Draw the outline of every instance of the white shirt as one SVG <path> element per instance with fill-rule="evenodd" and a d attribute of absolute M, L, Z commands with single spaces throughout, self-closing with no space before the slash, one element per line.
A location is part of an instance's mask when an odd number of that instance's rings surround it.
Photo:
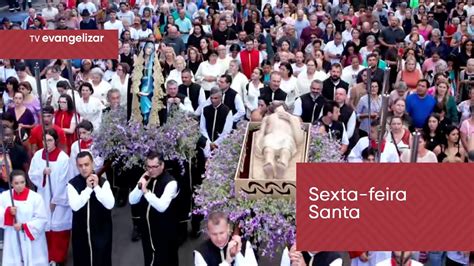
<path fill-rule="evenodd" d="M 287 80 L 281 79 L 280 88 L 281 89 L 286 93 L 287 93 L 286 104 L 291 108 L 293 107 L 296 97 L 300 96 L 301 95 L 298 90 L 297 85 L 297 81 L 296 77 L 292 76 Z"/>
<path fill-rule="evenodd" d="M 347 137 L 350 139 L 353 135 L 355 131 L 357 119 L 357 115 L 355 111 L 353 111 L 347 123 L 347 127 L 346 132 L 347 130 Z"/>
<path fill-rule="evenodd" d="M 244 104 L 248 111 L 251 112 L 258 108 L 258 98 L 260 95 L 260 89 L 264 87 L 263 83 L 260 82 L 257 87 L 251 82 L 250 81 L 246 87 L 248 86 L 248 88 L 244 95 Z"/>
<path fill-rule="evenodd" d="M 106 209 L 111 210 L 115 204 L 115 200 L 109 183 L 106 179 L 101 188 L 100 184 L 96 186 L 93 189 L 87 186 L 84 190 L 79 193 L 77 191 L 69 182 L 67 188 L 69 202 L 70 206 L 73 211 L 77 211 L 87 204 L 93 191 L 97 199 Z"/>
<path fill-rule="evenodd" d="M 107 104 L 107 95 L 108 91 L 112 88 L 110 84 L 106 81 L 102 80 L 101 81 L 98 85 L 94 85 L 92 81 L 89 81 L 89 82 L 92 86 L 94 90 L 94 92 L 93 96 L 100 100 L 102 104 L 102 105 L 106 106 Z"/>
<path fill-rule="evenodd" d="M 122 83 L 120 77 L 116 74 L 112 76 L 112 79 L 110 83 L 112 88 L 115 88 L 119 90 L 120 92 L 121 97 L 120 102 L 120 106 L 125 107 L 127 103 L 127 99 L 128 95 L 127 94 L 128 92 L 129 74 L 126 74 L 125 81 L 126 82 Z"/>
<path fill-rule="evenodd" d="M 78 5 L 78 14 L 80 14 L 84 11 L 83 10 L 87 9 L 91 15 L 95 14 L 97 12 L 97 8 L 96 8 L 95 4 L 94 4 L 90 2 L 86 3 L 82 2 Z"/>
<path fill-rule="evenodd" d="M 239 96 L 242 100 L 246 90 L 246 86 L 248 82 L 248 78 L 243 74 L 244 73 L 238 72 L 235 77 L 232 77 L 232 79 L 231 88 L 237 92 Z"/>
<path fill-rule="evenodd" d="M 287 247 L 286 246 L 283 252 L 280 264 L 280 266 L 291 266 L 291 261 L 289 256 L 289 252 Z M 329 264 L 329 266 L 341 266 L 343 265 L 343 261 L 342 258 L 337 258 L 339 259 L 336 259 Z M 310 252 L 308 252 L 311 257 L 317 255 Z"/>
<path fill-rule="evenodd" d="M 117 13 L 117 18 L 121 20 L 122 22 L 126 20 L 127 21 L 130 23 L 127 25 L 133 25 L 134 17 L 135 17 L 133 12 L 129 10 L 125 12 L 120 11 L 118 12 Z"/>
<path fill-rule="evenodd" d="M 0 81 L 6 82 L 5 81 L 10 77 L 14 77 L 18 79 L 17 73 L 16 72 L 14 68 L 5 68 L 5 66 L 1 66 L 0 69 Z"/>
<path fill-rule="evenodd" d="M 306 68 L 306 63 L 305 65 L 304 63 L 302 67 L 298 67 L 296 63 L 295 63 L 291 65 L 293 70 L 293 75 L 296 77 L 298 77 L 301 72 L 305 72 L 307 67 Z"/>
<path fill-rule="evenodd" d="M 46 21 L 47 25 L 47 29 L 51 29 L 51 30 L 55 29 L 55 17 L 58 13 L 58 9 L 55 7 L 50 8 L 52 9 L 44 8 L 42 10 L 42 16 Z"/>
<path fill-rule="evenodd" d="M 342 80 L 349 84 L 349 87 L 351 87 L 355 84 L 357 84 L 357 77 L 358 73 L 364 69 L 366 68 L 361 65 L 359 65 L 357 69 L 354 69 L 351 64 L 343 69 L 341 77 Z"/>
<path fill-rule="evenodd" d="M 316 71 L 310 79 L 308 76 L 307 71 L 303 71 L 298 75 L 297 80 L 297 87 L 299 94 L 298 96 L 300 96 L 309 92 L 310 92 L 310 90 L 311 82 L 317 79 L 321 81 L 323 81 L 327 79 L 328 75 L 326 72 L 322 71 Z"/>
<path fill-rule="evenodd" d="M 184 103 L 182 102 L 181 101 L 178 105 L 179 110 L 183 111 L 187 113 L 193 113 L 194 111 L 192 104 L 189 98 L 187 97 L 184 98 Z M 167 110 L 170 110 L 172 106 L 172 104 L 168 103 L 167 104 Z"/>
<path fill-rule="evenodd" d="M 217 81 L 215 81 L 209 82 L 204 80 L 205 75 L 206 76 L 212 76 L 217 78 L 221 76 L 221 75 L 225 73 L 222 68 L 218 63 L 212 65 L 207 61 L 203 61 L 199 66 L 197 71 L 195 75 L 196 83 L 200 84 L 204 91 L 210 91 L 212 87 L 216 87 L 217 85 Z"/>
<path fill-rule="evenodd" d="M 123 25 L 122 21 L 118 20 L 115 20 L 115 22 L 111 22 L 110 20 L 104 23 L 104 29 L 107 30 L 117 30 L 118 32 L 118 38 L 120 38 L 120 36 L 124 28 Z"/>
<path fill-rule="evenodd" d="M 470 18 L 473 14 L 474 16 L 474 5 L 468 6 L 470 5 L 465 5 L 464 7 L 464 11 L 465 9 L 467 13 L 467 18 Z"/>
<path fill-rule="evenodd" d="M 366 61 L 367 60 L 367 56 L 373 52 L 374 49 L 375 51 L 375 46 L 370 52 L 367 47 L 368 46 L 366 46 L 362 47 L 359 51 L 359 52 L 361 56 L 363 61 Z"/>
<path fill-rule="evenodd" d="M 72 213 L 69 206 L 66 187 L 69 180 L 68 178 L 69 156 L 61 150 L 56 161 L 49 161 L 49 167 L 51 170 L 50 178 L 43 175 L 44 168 L 46 168 L 46 161 L 42 157 L 43 149 L 39 149 L 34 155 L 31 161 L 30 167 L 28 174 L 32 182 L 38 189 L 37 193 L 40 194 L 43 199 L 45 205 L 46 215 L 48 218 L 48 223 L 45 230 L 48 231 L 52 230 L 57 231 L 70 230 L 72 225 Z M 50 202 L 56 205 L 54 211 L 51 211 Z M 45 186 L 42 185 L 46 179 Z"/>
<path fill-rule="evenodd" d="M 245 258 L 241 252 L 240 252 L 235 256 L 234 261 L 234 266 L 257 266 L 258 264 L 253 250 L 249 242 L 250 241 L 246 241 L 245 250 Z M 204 259 L 202 255 L 199 251 L 195 250 L 194 251 L 194 265 L 197 266 L 207 266 L 207 264 Z M 219 266 L 231 266 L 226 261 L 219 263 Z M 226 256 L 226 250 L 221 249 L 222 253 L 223 251 L 223 256 Z"/>
<path fill-rule="evenodd" d="M 223 74 L 224 73 L 229 69 L 230 60 L 231 62 L 232 58 L 228 55 L 223 59 L 222 60 L 219 56 L 216 63 L 221 66 Z M 237 60 L 240 60 L 240 56 L 237 56 Z"/>
<path fill-rule="evenodd" d="M 369 141 L 368 137 L 361 137 L 350 153 L 348 157 L 348 161 L 351 162 L 362 162 L 362 154 L 363 150 L 367 148 L 369 145 Z M 380 162 L 383 163 L 399 163 L 400 159 L 397 151 L 396 148 L 393 143 L 385 142 L 385 145 L 384 150 L 381 154 L 381 157 Z"/>
<path fill-rule="evenodd" d="M 347 42 L 352 40 L 352 28 L 350 31 L 346 30 L 345 29 L 342 33 L 342 38 L 344 43 L 348 43 Z"/>
<path fill-rule="evenodd" d="M 165 85 L 170 80 L 175 80 L 178 84 L 178 86 L 182 84 L 181 71 L 177 70 L 179 69 L 174 69 L 172 70 L 171 70 L 167 78 L 166 77 Z M 193 83 L 194 81 L 194 75 L 191 73 L 192 78 L 191 76 Z"/>
<path fill-rule="evenodd" d="M 83 98 L 77 99 L 76 100 L 76 109 L 79 114 L 81 118 L 81 120 L 89 120 L 93 125 L 95 130 L 99 130 L 100 128 L 101 121 L 102 115 L 102 111 L 105 107 L 98 98 L 91 96 L 90 95 L 88 103 L 84 103 L 84 102 Z"/>
<path fill-rule="evenodd" d="M 344 48 L 343 44 L 342 43 L 337 46 L 336 46 L 334 41 L 329 41 L 324 48 L 324 52 L 327 53 L 329 53 L 328 52 L 332 54 L 337 55 L 337 54 L 342 55 Z M 332 58 L 334 59 L 330 59 L 331 64 L 338 63 L 340 63 L 340 59 L 336 59 Z"/>
<path fill-rule="evenodd" d="M 160 197 L 156 197 L 158 196 L 150 191 L 145 194 L 139 189 L 137 184 L 134 189 L 129 195 L 129 203 L 132 205 L 138 204 L 143 195 L 150 205 L 157 211 L 161 213 L 165 212 L 168 208 L 171 202 L 178 194 L 178 187 L 176 181 L 170 181 L 165 187 L 164 191 Z"/>
<path fill-rule="evenodd" d="M 144 31 L 141 27 L 141 29 L 137 31 L 138 39 L 141 39 L 148 38 L 149 35 L 154 33 L 152 31 L 152 30 L 148 28 L 145 30 Z"/>

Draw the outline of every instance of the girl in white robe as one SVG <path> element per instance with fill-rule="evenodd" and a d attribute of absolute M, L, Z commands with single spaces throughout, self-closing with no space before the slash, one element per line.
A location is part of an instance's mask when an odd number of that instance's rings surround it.
<path fill-rule="evenodd" d="M 66 153 L 57 148 L 58 136 L 54 129 L 46 130 L 46 145 L 49 155 L 49 168 L 46 167 L 46 158 L 44 148 L 37 151 L 32 158 L 30 168 L 28 173 L 31 180 L 37 188 L 37 192 L 41 195 L 44 201 L 44 206 L 48 220 L 48 222 L 45 230 L 48 242 L 49 262 L 64 263 L 67 257 L 67 254 L 72 224 L 72 211 L 69 206 L 67 191 L 69 162 L 69 158 Z M 50 178 L 46 177 L 49 173 Z"/>
<path fill-rule="evenodd" d="M 19 265 L 30 266 L 39 266 L 48 265 L 48 252 L 45 234 L 45 228 L 48 221 L 44 207 L 44 203 L 40 195 L 31 190 L 26 187 L 26 174 L 22 171 L 16 170 L 11 173 L 12 181 L 13 191 L 9 190 L 3 192 L 0 196 L 0 223 L 4 229 L 4 244 L 2 260 L 2 265 L 7 266 L 15 266 Z M 13 192 L 14 206 L 12 209 L 11 196 L 12 191 Z M 17 234 L 19 231 L 20 236 L 21 254 Z M 14 222 L 20 231 L 15 230 Z M 23 265 L 21 262 L 23 257 Z"/>
<path fill-rule="evenodd" d="M 69 180 L 75 177 L 80 173 L 76 163 L 76 158 L 80 151 L 89 151 L 92 155 L 92 148 L 93 144 L 92 133 L 94 128 L 91 122 L 84 119 L 78 126 L 79 136 L 79 140 L 74 142 L 71 147 L 71 151 L 69 161 Z M 93 162 L 94 160 L 94 170 L 97 174 L 101 168 L 102 168 L 104 161 L 101 157 L 94 157 Z"/>

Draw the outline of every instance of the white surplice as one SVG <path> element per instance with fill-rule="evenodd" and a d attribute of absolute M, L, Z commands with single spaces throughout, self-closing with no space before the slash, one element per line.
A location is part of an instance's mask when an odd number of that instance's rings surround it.
<path fill-rule="evenodd" d="M 48 178 L 43 176 L 43 171 L 46 167 L 46 161 L 42 157 L 43 149 L 39 149 L 33 156 L 28 174 L 34 185 L 38 188 L 37 191 L 42 197 L 44 202 L 46 214 L 48 218 L 48 223 L 46 227 L 46 231 L 59 231 L 70 230 L 72 226 L 72 211 L 69 206 L 67 191 L 67 185 L 69 181 L 68 175 L 69 163 L 69 157 L 61 150 L 55 161 L 51 160 L 49 164 L 51 171 L 50 177 L 52 193 L 52 196 L 50 192 L 50 183 Z M 51 215 L 50 203 L 57 205 Z M 46 180 L 44 183 L 44 177 Z"/>
<path fill-rule="evenodd" d="M 41 266 L 48 265 L 48 254 L 47 243 L 45 235 L 45 228 L 48 221 L 44 207 L 44 203 L 40 195 L 31 190 L 25 189 L 23 192 L 14 196 L 14 203 L 17 210 L 16 218 L 18 223 L 23 224 L 23 230 L 19 231 L 21 248 L 21 254 L 20 250 L 17 232 L 11 225 L 13 218 L 10 214 L 11 199 L 11 195 L 9 190 L 3 192 L 0 196 L 0 223 L 4 230 L 4 244 L 2 262 L 2 266 L 16 266 L 20 265 L 29 266 Z M 21 258 L 23 258 L 23 264 L 21 264 Z"/>

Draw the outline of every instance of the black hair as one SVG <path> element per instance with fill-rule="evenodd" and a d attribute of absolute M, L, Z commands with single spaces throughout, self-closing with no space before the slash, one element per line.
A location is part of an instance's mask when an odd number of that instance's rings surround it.
<path fill-rule="evenodd" d="M 240 52 L 240 50 L 241 50 L 239 45 L 234 43 L 234 44 L 231 45 L 229 50 L 230 52 L 234 52 L 235 51 Z"/>
<path fill-rule="evenodd" d="M 287 62 L 282 62 L 281 64 L 280 62 L 280 67 L 283 66 L 288 70 L 288 75 L 290 78 L 293 74 L 293 70 L 291 64 Z"/>
<path fill-rule="evenodd" d="M 3 112 L 1 115 L 2 122 L 3 121 L 7 121 L 13 124 L 13 128 L 11 129 L 16 130 L 18 127 L 18 123 L 17 123 L 15 115 L 9 112 Z"/>
<path fill-rule="evenodd" d="M 83 82 L 85 83 L 82 83 L 79 89 L 79 92 L 81 92 L 83 87 L 85 87 L 89 88 L 90 92 L 91 90 L 91 96 L 94 92 L 94 90 L 92 84 L 88 82 Z M 82 98 L 82 93 L 81 96 Z"/>
<path fill-rule="evenodd" d="M 26 64 L 23 62 L 17 62 L 17 64 L 15 66 L 15 70 L 18 71 L 26 71 Z"/>
<path fill-rule="evenodd" d="M 19 82 L 17 78 L 15 77 L 11 77 L 7 78 L 7 79 L 5 83 L 7 84 L 11 84 L 13 86 L 13 90 L 14 92 L 18 91 L 19 86 Z"/>
<path fill-rule="evenodd" d="M 424 82 L 426 85 L 428 89 L 429 86 L 430 85 L 428 80 L 426 79 L 421 79 L 419 80 L 418 80 L 417 84 L 418 84 L 422 82 Z"/>
<path fill-rule="evenodd" d="M 117 59 L 110 59 L 112 63 L 112 69 L 110 70 L 115 71 L 116 71 L 117 67 L 119 63 Z"/>
<path fill-rule="evenodd" d="M 221 75 L 220 78 L 225 78 L 226 82 L 226 83 L 230 84 L 232 83 L 232 79 L 231 75 L 223 74 L 225 75 Z"/>
<path fill-rule="evenodd" d="M 78 129 L 81 128 L 85 129 L 86 131 L 93 132 L 94 128 L 92 123 L 90 121 L 86 120 L 82 120 L 77 126 Z"/>
<path fill-rule="evenodd" d="M 159 161 L 164 163 L 164 157 L 162 153 L 155 151 L 149 151 L 147 155 L 146 156 L 146 160 L 153 160 L 157 158 L 158 158 Z"/>
<path fill-rule="evenodd" d="M 10 182 L 12 182 L 14 177 L 16 176 L 20 176 L 24 177 L 25 181 L 25 187 L 30 189 L 31 187 L 32 189 L 33 185 L 31 181 L 28 177 L 26 173 L 22 170 L 12 170 L 9 177 L 10 178 Z"/>
<path fill-rule="evenodd" d="M 329 113 L 331 112 L 332 114 L 334 111 L 334 107 L 339 107 L 337 103 L 334 101 L 326 101 L 328 102 L 324 103 L 323 107 L 323 111 L 322 115 L 325 116 Z"/>
<path fill-rule="evenodd" d="M 60 95 L 59 99 L 64 98 L 66 99 L 67 105 L 67 112 L 72 113 L 74 110 L 74 106 L 72 98 L 67 94 L 64 94 Z"/>
<path fill-rule="evenodd" d="M 262 61 L 260 65 L 262 68 L 266 65 L 268 65 L 272 66 L 272 62 L 270 60 L 266 59 L 262 60 Z"/>
<path fill-rule="evenodd" d="M 42 114 L 50 114 L 54 115 L 54 108 L 52 106 L 48 105 L 46 106 L 44 106 L 43 109 Z"/>
<path fill-rule="evenodd" d="M 361 154 L 363 159 L 366 160 L 370 157 L 368 156 L 374 156 L 375 158 L 376 154 L 376 150 L 370 147 L 365 148 L 362 152 L 362 154 Z"/>
<path fill-rule="evenodd" d="M 65 80 L 61 80 L 57 82 L 56 87 L 65 88 L 63 89 L 67 90 L 71 88 L 69 82 Z"/>
<path fill-rule="evenodd" d="M 88 151 L 82 151 L 78 153 L 76 157 L 76 161 L 81 158 L 87 157 L 90 158 L 91 161 L 93 161 L 93 159 L 92 154 Z"/>
<path fill-rule="evenodd" d="M 263 102 L 267 105 L 265 106 L 269 106 L 271 103 L 269 98 L 267 97 L 265 97 L 262 95 L 258 97 L 258 101 L 259 100 L 265 101 Z"/>
<path fill-rule="evenodd" d="M 50 129 L 45 130 L 45 135 L 51 135 L 49 136 L 53 137 L 55 144 L 57 144 L 59 139 L 58 133 L 57 133 L 55 129 L 52 128 Z"/>

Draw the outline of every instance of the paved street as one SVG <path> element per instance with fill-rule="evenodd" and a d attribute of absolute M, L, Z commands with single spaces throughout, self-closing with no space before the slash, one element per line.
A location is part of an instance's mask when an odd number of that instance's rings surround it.
<path fill-rule="evenodd" d="M 141 242 L 131 242 L 132 223 L 130 217 L 130 209 L 128 205 L 126 207 L 120 208 L 114 208 L 112 212 L 113 226 L 113 232 L 112 265 L 116 266 L 120 266 L 143 265 L 143 256 Z M 189 238 L 180 248 L 179 253 L 180 266 L 189 266 L 193 265 L 193 261 L 192 250 L 203 240 L 203 236 L 199 239 L 194 240 Z M 279 265 L 279 262 L 262 259 L 258 265 L 265 266 Z M 72 259 L 72 250 L 70 247 L 67 266 L 73 266 Z M 1 254 L 0 256 L 0 266 L 1 264 Z"/>

